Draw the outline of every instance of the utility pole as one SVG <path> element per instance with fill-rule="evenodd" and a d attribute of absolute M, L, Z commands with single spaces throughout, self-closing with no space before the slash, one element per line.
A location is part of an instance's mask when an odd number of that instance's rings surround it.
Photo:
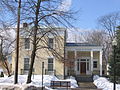
<path fill-rule="evenodd" d="M 15 68 L 15 73 L 14 76 L 15 74 L 14 79 L 14 84 L 17 84 L 18 82 L 18 68 L 19 54 L 19 36 L 20 22 L 20 12 L 21 4 L 21 0 L 19 0 L 18 3 L 18 10 L 17 15 L 18 13 L 17 22 L 17 29 L 16 33 L 17 31 L 16 42 L 16 55 Z"/>

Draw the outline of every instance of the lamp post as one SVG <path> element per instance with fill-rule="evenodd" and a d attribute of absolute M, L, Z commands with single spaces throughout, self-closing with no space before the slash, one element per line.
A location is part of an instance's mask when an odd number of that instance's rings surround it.
<path fill-rule="evenodd" d="M 116 48 L 117 44 L 116 39 L 115 37 L 112 42 L 114 52 L 112 53 L 114 53 L 113 60 L 114 58 L 114 62 L 113 65 L 114 63 L 113 71 L 114 77 L 113 78 L 114 82 L 113 86 L 113 90 L 116 90 L 116 66 L 115 68 L 116 60 L 115 61 L 116 53 Z"/>
<path fill-rule="evenodd" d="M 44 76 L 43 78 L 44 68 L 44 62 L 42 62 L 42 90 L 43 90 L 43 80 Z"/>

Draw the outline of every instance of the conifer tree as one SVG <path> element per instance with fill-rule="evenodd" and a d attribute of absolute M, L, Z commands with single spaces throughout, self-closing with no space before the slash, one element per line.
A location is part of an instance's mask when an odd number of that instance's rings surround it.
<path fill-rule="evenodd" d="M 116 27 L 119 29 L 117 30 L 116 31 L 116 36 L 115 34 L 117 45 L 112 47 L 113 49 L 112 53 L 111 58 L 109 61 L 109 73 L 110 79 L 113 83 L 114 79 L 114 75 L 115 75 L 115 79 L 116 83 L 120 83 L 120 27 Z"/>

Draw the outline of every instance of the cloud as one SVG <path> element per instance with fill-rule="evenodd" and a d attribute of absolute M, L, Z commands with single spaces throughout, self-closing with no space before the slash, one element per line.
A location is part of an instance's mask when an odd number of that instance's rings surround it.
<path fill-rule="evenodd" d="M 72 0 L 63 0 L 61 4 L 58 8 L 58 10 L 63 11 L 69 11 L 70 7 L 72 4 Z"/>

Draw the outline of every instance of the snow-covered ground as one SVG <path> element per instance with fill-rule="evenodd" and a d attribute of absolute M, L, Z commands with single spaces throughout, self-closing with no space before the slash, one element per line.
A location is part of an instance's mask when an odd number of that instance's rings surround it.
<path fill-rule="evenodd" d="M 43 85 L 44 85 L 46 89 L 50 89 L 50 82 L 53 81 L 61 81 L 60 79 L 57 78 L 57 77 L 50 75 L 44 75 L 44 77 L 43 82 L 44 80 Z M 40 75 L 35 75 L 33 76 L 32 77 L 32 82 L 29 84 L 27 85 L 31 85 L 37 87 L 41 87 L 42 85 L 42 76 Z M 0 86 L 5 85 L 14 85 L 14 76 L 10 76 L 12 77 L 1 77 L 0 80 Z M 18 86 L 21 87 L 26 85 L 27 77 L 27 75 L 19 75 L 18 78 Z M 71 83 L 71 88 L 75 88 L 78 87 L 77 82 L 74 77 L 70 77 L 69 79 L 63 80 L 62 81 L 66 81 L 70 81 Z"/>
<path fill-rule="evenodd" d="M 98 88 L 104 90 L 113 90 L 113 83 L 111 83 L 111 82 L 107 80 L 108 79 L 104 77 L 100 77 L 96 75 L 93 77 L 94 82 L 93 82 L 97 87 Z M 116 90 L 120 90 L 120 84 L 116 84 Z"/>

